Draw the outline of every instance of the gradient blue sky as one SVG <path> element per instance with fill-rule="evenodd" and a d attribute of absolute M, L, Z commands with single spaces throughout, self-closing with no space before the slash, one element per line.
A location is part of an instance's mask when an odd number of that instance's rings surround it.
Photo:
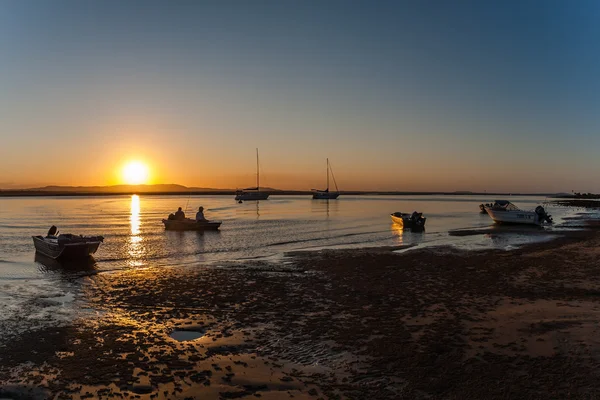
<path fill-rule="evenodd" d="M 263 183 L 273 187 L 301 190 L 324 185 L 324 158 L 330 157 L 341 189 L 388 190 L 599 191 L 600 149 L 600 2 L 596 1 L 281 1 L 63 1 L 3 0 L 0 6 L 0 188 L 49 184 L 92 185 L 117 183 L 119 167 L 128 159 L 140 159 L 151 165 L 153 181 L 208 187 L 251 186 L 254 172 L 254 147 L 260 147 Z"/>

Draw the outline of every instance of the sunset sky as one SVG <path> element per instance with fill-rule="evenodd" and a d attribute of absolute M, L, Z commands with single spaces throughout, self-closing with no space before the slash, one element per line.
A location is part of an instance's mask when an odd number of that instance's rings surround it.
<path fill-rule="evenodd" d="M 284 189 L 308 189 L 325 185 L 325 159 L 329 156 L 341 190 L 447 190 L 551 192 L 600 191 L 600 1 L 374 1 L 172 1 L 4 0 L 0 2 L 0 188 L 52 185 L 103 185 L 123 183 L 123 166 L 134 159 L 148 166 L 149 183 L 176 183 L 189 186 L 227 188 L 250 186 L 254 183 L 255 148 L 260 148 L 262 185 Z"/>

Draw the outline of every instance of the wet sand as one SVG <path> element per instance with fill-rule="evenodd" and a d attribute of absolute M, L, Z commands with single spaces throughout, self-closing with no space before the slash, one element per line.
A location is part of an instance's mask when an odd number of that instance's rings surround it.
<path fill-rule="evenodd" d="M 600 228 L 592 225 L 587 231 L 569 232 L 553 241 L 526 246 L 518 250 L 463 251 L 447 247 L 415 249 L 397 254 L 394 248 L 339 250 L 293 253 L 276 263 L 258 261 L 189 268 L 155 268 L 99 274 L 82 278 L 84 302 L 98 314 L 61 327 L 38 330 L 19 335 L 0 348 L 0 398 L 58 398 L 225 399 L 240 398 L 359 399 L 470 398 L 501 399 L 594 398 L 600 389 Z"/>

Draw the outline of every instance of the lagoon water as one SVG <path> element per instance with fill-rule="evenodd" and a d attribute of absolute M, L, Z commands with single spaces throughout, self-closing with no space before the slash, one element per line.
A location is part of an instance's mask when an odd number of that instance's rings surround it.
<path fill-rule="evenodd" d="M 262 258 L 277 259 L 287 251 L 347 247 L 382 246 L 416 244 L 420 246 L 449 245 L 470 249 L 509 248 L 536 240 L 545 240 L 545 235 L 522 233 L 503 233 L 501 226 L 488 234 L 458 237 L 447 234 L 450 230 L 488 227 L 494 225 L 488 215 L 479 213 L 478 204 L 495 200 L 481 196 L 343 196 L 336 200 L 313 200 L 308 196 L 272 196 L 268 201 L 236 203 L 231 196 L 135 196 L 0 198 L 0 333 L 14 330 L 15 321 L 22 317 L 41 321 L 69 319 L 77 308 L 72 306 L 81 285 L 81 274 L 137 268 L 182 266 L 203 267 L 229 261 Z M 44 235 L 53 223 L 64 233 L 103 235 L 106 239 L 95 256 L 95 263 L 75 273 L 45 259 L 36 258 L 31 235 Z M 204 205 L 206 218 L 224 221 L 219 232 L 166 232 L 160 220 L 181 205 L 192 218 L 199 205 Z M 427 218 L 426 231 L 421 233 L 403 231 L 392 223 L 389 214 L 396 211 L 409 212 L 422 211 Z M 552 230 L 568 228 L 567 216 L 574 212 L 563 208 L 547 207 L 556 220 Z M 547 199 L 511 196 L 509 200 L 524 209 L 532 209 Z"/>
<path fill-rule="evenodd" d="M 450 230 L 487 227 L 494 225 L 487 215 L 478 213 L 478 205 L 494 199 L 474 196 L 343 196 L 337 200 L 313 200 L 306 196 L 272 196 L 268 201 L 236 203 L 231 196 L 136 196 L 0 198 L 0 279 L 15 279 L 43 275 L 48 269 L 35 261 L 31 235 L 44 235 L 53 223 L 61 232 L 104 236 L 105 240 L 95 257 L 97 270 L 109 270 L 155 266 L 191 265 L 224 261 L 277 256 L 287 251 L 333 247 L 382 246 L 406 244 L 434 245 L 445 244 L 474 249 L 493 247 L 505 248 L 540 239 L 540 235 L 514 234 L 510 235 L 492 234 L 463 237 L 448 236 Z M 193 218 L 199 205 L 204 205 L 207 218 L 224 221 L 219 232 L 166 232 L 160 220 L 179 207 L 187 208 L 187 216 Z M 427 218 L 426 231 L 421 234 L 403 231 L 391 223 L 389 214 L 395 211 L 410 212 L 414 210 L 422 211 Z M 531 209 L 547 200 L 542 198 L 512 196 L 511 201 L 524 209 Z M 560 229 L 568 213 L 567 209 L 550 207 L 549 210 L 556 220 L 553 229 Z"/>

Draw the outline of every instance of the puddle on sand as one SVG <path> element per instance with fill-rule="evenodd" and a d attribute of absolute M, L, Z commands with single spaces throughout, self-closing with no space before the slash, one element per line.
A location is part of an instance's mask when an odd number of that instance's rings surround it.
<path fill-rule="evenodd" d="M 169 336 L 173 339 L 179 341 L 189 341 L 196 340 L 204 336 L 205 333 L 203 331 L 191 330 L 174 330 Z"/>

